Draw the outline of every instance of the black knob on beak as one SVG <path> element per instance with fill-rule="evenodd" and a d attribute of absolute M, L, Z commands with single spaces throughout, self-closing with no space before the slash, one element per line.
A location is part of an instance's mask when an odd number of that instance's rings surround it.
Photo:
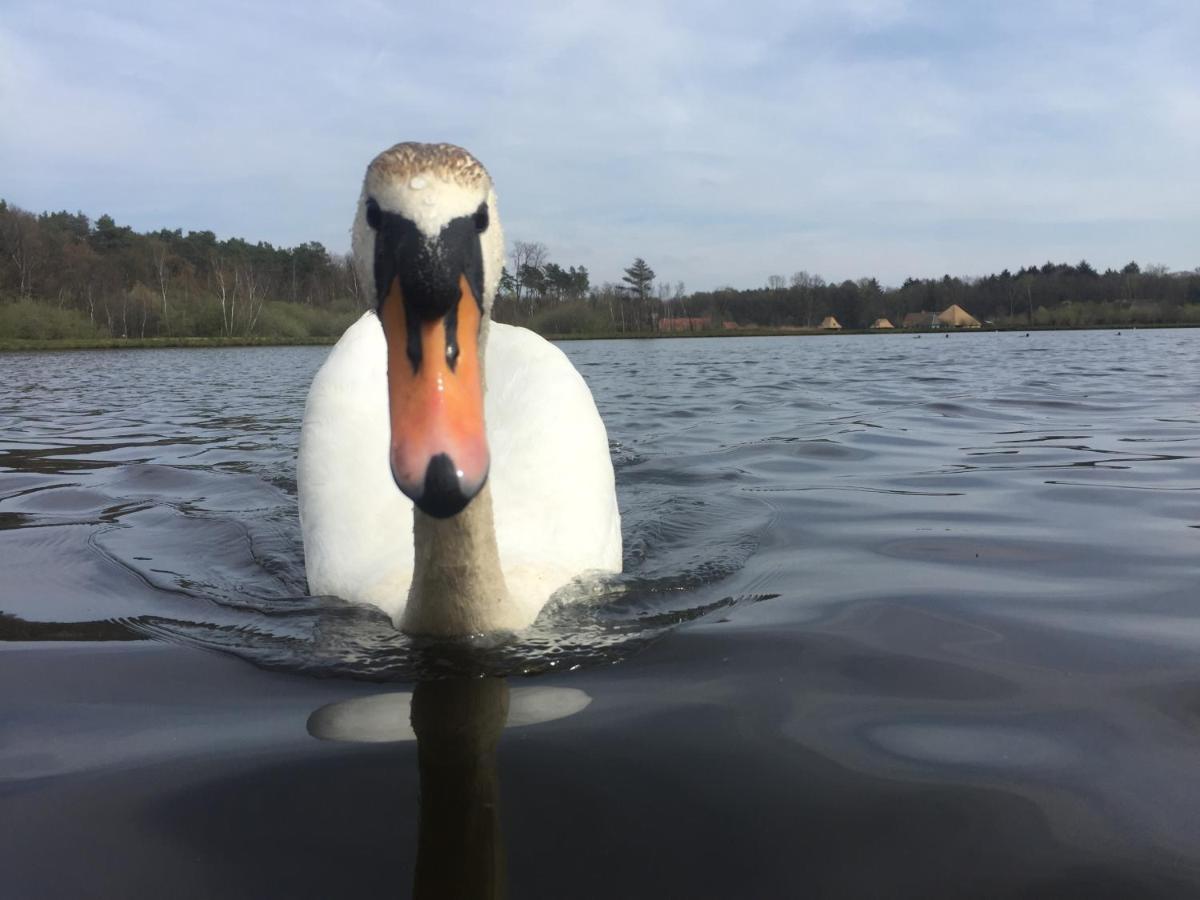
<path fill-rule="evenodd" d="M 398 485 L 404 493 L 410 497 L 421 511 L 435 518 L 448 518 L 461 512 L 481 489 L 486 478 L 475 485 L 464 483 L 451 457 L 444 453 L 433 456 L 425 472 L 424 481 L 419 491 L 415 491 L 409 486 L 397 481 Z"/>

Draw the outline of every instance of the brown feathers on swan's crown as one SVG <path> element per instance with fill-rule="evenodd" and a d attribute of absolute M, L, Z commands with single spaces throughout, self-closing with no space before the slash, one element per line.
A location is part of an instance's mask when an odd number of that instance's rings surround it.
<path fill-rule="evenodd" d="M 399 143 L 377 155 L 367 168 L 369 172 L 400 179 L 408 178 L 424 173 L 429 173 L 448 181 L 453 181 L 465 187 L 473 187 L 491 182 L 485 167 L 467 151 L 455 145 L 443 143 L 432 144 L 404 142 Z"/>

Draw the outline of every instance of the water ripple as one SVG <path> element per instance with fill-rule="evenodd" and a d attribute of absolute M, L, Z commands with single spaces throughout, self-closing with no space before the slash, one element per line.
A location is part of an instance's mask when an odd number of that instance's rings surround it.
<path fill-rule="evenodd" d="M 398 635 L 382 614 L 307 595 L 296 514 L 294 466 L 300 411 L 323 347 L 0 355 L 0 557 L 6 561 L 5 628 L 11 634 L 42 624 L 85 633 L 88 623 L 229 651 L 269 667 L 401 681 L 440 672 L 533 673 L 615 662 L 689 621 L 756 620 L 754 599 L 781 594 L 772 617 L 805 623 L 822 604 L 939 584 L 951 576 L 962 593 L 1021 614 L 1013 599 L 1039 597 L 1052 606 L 1091 590 L 1099 602 L 1117 605 L 1149 590 L 1175 597 L 1195 550 L 1196 511 L 1182 499 L 1195 491 L 1200 442 L 1196 340 L 1191 332 L 1140 333 L 1136 340 L 1092 332 L 1044 338 L 1048 345 L 1027 349 L 1005 335 L 968 335 L 942 342 L 889 338 L 763 339 L 577 343 L 564 346 L 589 381 L 607 425 L 623 513 L 626 573 L 594 588 L 583 602 L 553 604 L 529 632 L 495 641 L 432 645 Z M 891 746 L 913 746 L 915 732 L 891 731 Z"/>

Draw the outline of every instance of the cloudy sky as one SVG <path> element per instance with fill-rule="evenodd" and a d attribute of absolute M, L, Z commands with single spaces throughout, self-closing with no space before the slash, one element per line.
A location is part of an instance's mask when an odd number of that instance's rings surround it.
<path fill-rule="evenodd" d="M 556 262 L 587 265 L 595 282 L 614 279 L 635 255 L 645 257 L 662 278 L 695 289 L 760 286 L 768 276 L 804 269 L 835 280 L 873 275 L 892 285 L 909 275 L 978 274 L 1052 259 L 1117 267 L 1130 259 L 1182 269 L 1200 266 L 1200 5 L 1192 0 L 1125 2 L 843 0 L 839 2 L 563 2 L 516 4 L 485 2 L 157 2 L 0 1 L 0 196 L 31 210 L 75 208 L 145 230 L 177 226 L 287 245 L 315 239 L 342 253 L 363 167 L 375 152 L 399 140 L 451 141 L 469 148 L 490 168 L 508 238 L 544 241 Z"/>

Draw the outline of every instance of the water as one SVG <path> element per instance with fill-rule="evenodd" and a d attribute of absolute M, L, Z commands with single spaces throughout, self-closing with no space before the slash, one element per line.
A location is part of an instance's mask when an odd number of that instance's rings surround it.
<path fill-rule="evenodd" d="M 984 896 L 1176 896 L 1200 892 L 1200 362 L 1200 331 L 1105 332 L 587 342 L 563 345 L 590 383 L 609 430 L 624 520 L 626 572 L 509 642 L 452 647 L 398 636 L 378 613 L 306 595 L 292 471 L 304 396 L 324 348 L 0 354 L 0 855 L 6 896 L 235 897 L 427 896 L 599 897 Z"/>

